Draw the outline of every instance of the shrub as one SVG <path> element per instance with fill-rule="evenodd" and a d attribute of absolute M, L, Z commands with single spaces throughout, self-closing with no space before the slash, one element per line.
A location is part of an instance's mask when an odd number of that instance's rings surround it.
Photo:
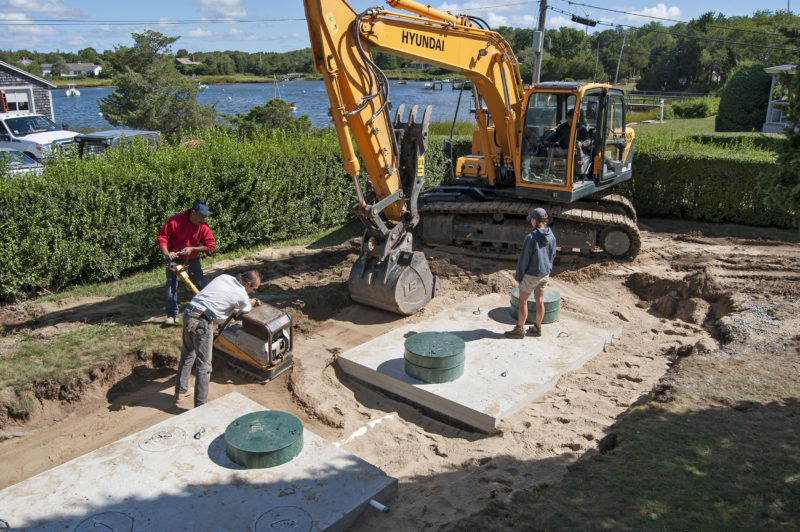
<path fill-rule="evenodd" d="M 721 133 L 717 134 L 701 134 L 691 135 L 690 138 L 695 141 L 702 144 L 710 144 L 727 149 L 742 150 L 764 150 L 774 152 L 778 152 L 784 139 L 778 135 L 770 134 L 736 133 L 738 134 L 726 133 Z"/>
<path fill-rule="evenodd" d="M 766 192 L 757 185 L 757 176 L 761 173 L 775 168 L 775 153 L 744 144 L 735 150 L 711 144 L 701 144 L 688 137 L 677 138 L 650 136 L 636 140 L 633 165 L 634 178 L 621 184 L 615 191 L 629 196 L 641 216 L 664 217 L 679 217 L 701 221 L 738 223 L 760 226 L 791 227 L 792 215 L 781 208 L 765 208 L 764 203 Z"/>
<path fill-rule="evenodd" d="M 677 118 L 705 118 L 717 114 L 719 106 L 720 99 L 716 97 L 706 97 L 702 98 L 697 98 L 675 103 L 671 105 L 672 110 Z"/>
<path fill-rule="evenodd" d="M 764 70 L 764 65 L 757 63 L 744 63 L 733 72 L 721 93 L 721 99 L 714 129 L 719 132 L 726 131 L 749 131 L 760 130 L 765 120 L 768 104 L 771 78 Z"/>

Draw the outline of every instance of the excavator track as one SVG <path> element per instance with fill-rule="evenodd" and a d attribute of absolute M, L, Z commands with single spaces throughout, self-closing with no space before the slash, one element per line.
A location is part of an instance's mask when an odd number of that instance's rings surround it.
<path fill-rule="evenodd" d="M 587 197 L 590 199 L 596 200 L 606 205 L 610 205 L 615 206 L 622 210 L 635 224 L 638 221 L 637 214 L 631 201 L 626 197 L 618 194 L 603 192 L 599 192 Z"/>
<path fill-rule="evenodd" d="M 560 234 L 571 234 L 572 240 L 565 245 L 560 243 L 562 251 L 577 250 L 581 253 L 595 253 L 598 247 L 606 254 L 616 259 L 633 258 L 641 248 L 640 235 L 634 219 L 627 215 L 624 201 L 603 198 L 566 204 L 543 205 L 517 201 L 437 202 L 424 205 L 420 210 L 422 221 L 422 240 L 428 245 L 454 248 L 463 253 L 490 258 L 516 258 L 525 235 L 530 231 L 530 224 L 524 219 L 533 207 L 543 207 L 548 211 L 557 240 Z M 442 226 L 431 228 L 425 226 L 426 221 L 437 215 L 465 216 L 472 219 L 475 230 L 461 236 L 456 228 L 451 229 L 452 239 L 447 243 L 445 237 L 433 233 Z M 506 238 L 504 242 L 491 236 L 482 238 L 478 234 L 495 235 L 497 224 L 501 221 L 513 225 L 503 236 L 513 234 L 514 238 Z"/>

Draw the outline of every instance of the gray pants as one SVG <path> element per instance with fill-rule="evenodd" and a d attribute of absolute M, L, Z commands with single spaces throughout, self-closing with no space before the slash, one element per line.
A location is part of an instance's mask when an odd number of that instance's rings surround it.
<path fill-rule="evenodd" d="M 194 407 L 207 403 L 212 365 L 213 339 L 213 324 L 187 310 L 184 313 L 183 342 L 176 383 L 176 393 L 185 393 L 188 389 L 189 379 L 193 365 L 196 366 L 196 377 L 194 395 Z"/>

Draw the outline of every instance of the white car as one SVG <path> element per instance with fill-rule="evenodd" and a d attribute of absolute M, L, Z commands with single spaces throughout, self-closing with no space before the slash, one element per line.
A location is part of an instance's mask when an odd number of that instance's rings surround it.
<path fill-rule="evenodd" d="M 44 166 L 27 155 L 19 151 L 6 148 L 0 148 L 0 177 L 4 174 L 13 177 L 27 174 L 38 175 L 42 174 Z"/>
<path fill-rule="evenodd" d="M 28 113 L 10 112 L 8 113 L 0 113 L 0 148 L 7 148 L 21 152 L 38 161 L 54 155 L 55 150 L 74 147 L 74 138 L 78 133 L 60 128 L 51 120 L 43 115 Z"/>

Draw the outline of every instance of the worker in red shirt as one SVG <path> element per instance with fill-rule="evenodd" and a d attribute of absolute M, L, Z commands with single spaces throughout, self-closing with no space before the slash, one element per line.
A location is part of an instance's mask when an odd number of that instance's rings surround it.
<path fill-rule="evenodd" d="M 215 248 L 215 240 L 210 228 L 205 222 L 205 218 L 211 214 L 204 202 L 195 201 L 190 209 L 170 217 L 159 230 L 157 238 L 157 244 L 165 258 L 166 264 L 166 325 L 174 325 L 178 323 L 178 309 L 177 294 L 178 280 L 175 272 L 170 269 L 170 263 L 185 264 L 188 270 L 190 280 L 194 283 L 198 290 L 202 290 L 205 286 L 203 273 L 199 257 L 200 252 L 210 253 Z"/>

